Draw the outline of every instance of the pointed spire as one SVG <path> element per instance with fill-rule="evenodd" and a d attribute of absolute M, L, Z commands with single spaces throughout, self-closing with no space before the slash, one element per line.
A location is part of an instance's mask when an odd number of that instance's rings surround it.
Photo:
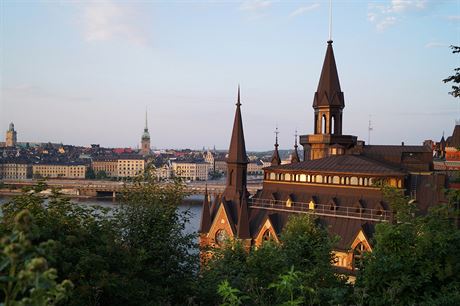
<path fill-rule="evenodd" d="M 275 148 L 272 156 L 271 163 L 272 166 L 279 165 L 281 164 L 281 161 L 278 150 L 278 133 L 279 135 L 278 127 L 276 127 L 275 132 Z"/>
<path fill-rule="evenodd" d="M 237 229 L 237 238 L 242 239 L 250 239 L 249 221 L 248 206 L 247 197 L 244 193 L 242 194 L 241 195 L 241 199 L 240 203 L 241 203 L 239 211 Z"/>
<path fill-rule="evenodd" d="M 147 111 L 147 107 L 146 105 L 145 118 L 145 129 L 143 130 L 148 131 L 148 126 Z"/>
<path fill-rule="evenodd" d="M 211 214 L 209 204 L 209 199 L 207 187 L 206 183 L 205 192 L 203 203 L 202 213 L 200 226 L 199 231 L 201 233 L 207 233 L 209 230 L 211 226 Z"/>
<path fill-rule="evenodd" d="M 235 114 L 234 122 L 231 140 L 228 156 L 228 163 L 238 163 L 247 164 L 247 157 L 246 152 L 244 135 L 243 128 L 241 113 L 240 91 L 240 87 L 238 84 L 238 94 L 236 106 L 237 106 Z"/>
<path fill-rule="evenodd" d="M 297 129 L 295 132 L 295 140 L 294 151 L 292 155 L 291 156 L 291 163 L 295 163 L 300 162 L 300 159 L 298 153 L 298 148 L 297 139 L 298 135 L 297 134 Z"/>
<path fill-rule="evenodd" d="M 313 108 L 324 107 L 338 107 L 343 109 L 345 106 L 343 93 L 341 89 L 337 70 L 332 44 L 332 40 L 329 39 L 326 53 L 318 86 L 317 91 L 314 97 Z"/>

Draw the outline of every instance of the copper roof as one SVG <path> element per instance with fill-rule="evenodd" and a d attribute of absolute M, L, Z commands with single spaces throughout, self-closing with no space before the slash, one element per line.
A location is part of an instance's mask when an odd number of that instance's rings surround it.
<path fill-rule="evenodd" d="M 405 175 L 405 173 L 396 168 L 363 156 L 353 155 L 338 155 L 336 156 L 332 156 L 320 159 L 304 161 L 303 162 L 287 164 L 279 166 L 271 166 L 263 169 L 267 170 L 298 171 L 323 172 L 334 173 L 351 173 L 362 174 L 385 175 L 396 175 L 398 176 Z"/>

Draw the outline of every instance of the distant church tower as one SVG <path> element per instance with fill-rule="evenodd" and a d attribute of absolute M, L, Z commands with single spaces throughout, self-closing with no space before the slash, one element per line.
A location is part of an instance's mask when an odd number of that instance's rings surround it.
<path fill-rule="evenodd" d="M 145 156 L 150 154 L 151 153 L 150 140 L 150 135 L 148 130 L 147 111 L 146 109 L 145 122 L 145 126 L 144 131 L 142 135 L 141 142 L 141 149 L 140 153 Z"/>
<path fill-rule="evenodd" d="M 17 142 L 17 133 L 14 128 L 14 124 L 11 122 L 9 126 L 9 128 L 6 133 L 6 147 L 15 147 Z"/>

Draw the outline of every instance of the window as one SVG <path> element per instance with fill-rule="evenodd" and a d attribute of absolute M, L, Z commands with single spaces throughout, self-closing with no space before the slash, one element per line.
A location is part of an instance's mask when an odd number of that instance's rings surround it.
<path fill-rule="evenodd" d="M 340 177 L 338 176 L 334 176 L 332 180 L 332 183 L 335 184 L 340 184 Z"/>
<path fill-rule="evenodd" d="M 289 197 L 286 202 L 286 207 L 292 207 L 292 204 L 293 202 L 291 197 Z"/>
<path fill-rule="evenodd" d="M 222 246 L 228 238 L 228 236 L 225 230 L 223 229 L 221 229 L 217 231 L 215 235 L 215 239 L 216 243 L 220 246 Z"/>
<path fill-rule="evenodd" d="M 367 251 L 363 243 L 364 242 L 359 242 L 356 246 L 353 251 L 353 268 L 356 270 L 358 270 L 362 268 L 364 253 Z"/>
<path fill-rule="evenodd" d="M 263 233 L 262 240 L 263 241 L 269 241 L 273 239 L 271 238 L 273 238 L 270 230 L 268 229 Z"/>
<path fill-rule="evenodd" d="M 284 179 L 286 181 L 290 181 L 291 179 L 291 175 L 289 174 L 285 174 Z"/>
<path fill-rule="evenodd" d="M 351 185 L 358 185 L 358 178 L 356 177 L 351 177 L 350 182 Z"/>
<path fill-rule="evenodd" d="M 302 182 L 306 182 L 307 180 L 307 176 L 305 174 L 301 174 L 299 177 L 299 181 Z"/>
<path fill-rule="evenodd" d="M 323 183 L 323 179 L 322 175 L 316 175 L 316 183 Z"/>
<path fill-rule="evenodd" d="M 270 180 L 276 180 L 276 174 L 272 172 L 271 174 L 270 172 Z"/>

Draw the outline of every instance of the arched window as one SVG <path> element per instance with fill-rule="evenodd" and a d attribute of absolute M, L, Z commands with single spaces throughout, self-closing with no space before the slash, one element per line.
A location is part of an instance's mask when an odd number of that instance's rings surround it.
<path fill-rule="evenodd" d="M 262 240 L 265 241 L 269 241 L 273 239 L 271 238 L 273 238 L 270 230 L 268 229 L 263 233 Z"/>
<path fill-rule="evenodd" d="M 286 202 L 286 207 L 290 207 L 288 208 L 292 207 L 292 205 L 293 201 L 292 201 L 291 197 L 289 197 Z"/>
<path fill-rule="evenodd" d="M 335 134 L 336 123 L 335 120 L 336 122 L 335 117 L 335 115 L 333 115 L 331 119 L 331 134 Z"/>
<path fill-rule="evenodd" d="M 285 174 L 284 180 L 286 181 L 290 181 L 291 179 L 291 174 L 287 173 L 289 174 Z"/>
<path fill-rule="evenodd" d="M 323 114 L 322 119 L 322 126 L 323 134 L 326 134 L 327 132 L 327 123 L 326 116 L 327 115 Z"/>
<path fill-rule="evenodd" d="M 307 176 L 305 174 L 301 174 L 299 178 L 299 181 L 302 182 L 306 182 L 307 180 Z"/>
<path fill-rule="evenodd" d="M 223 229 L 220 229 L 216 232 L 215 236 L 215 240 L 218 245 L 221 246 L 225 243 L 228 238 L 227 232 Z"/>
<path fill-rule="evenodd" d="M 233 170 L 231 170 L 229 176 L 229 185 L 232 185 L 233 179 Z"/>
<path fill-rule="evenodd" d="M 315 180 L 316 183 L 323 183 L 323 176 L 321 175 L 316 175 Z"/>
<path fill-rule="evenodd" d="M 270 180 L 276 180 L 276 174 L 272 172 L 271 174 L 270 172 Z"/>
<path fill-rule="evenodd" d="M 353 268 L 356 270 L 358 270 L 362 268 L 364 255 L 367 251 L 365 245 L 364 246 L 363 242 L 359 242 L 356 246 L 353 251 Z"/>
<path fill-rule="evenodd" d="M 351 177 L 350 182 L 351 185 L 358 185 L 358 178 L 356 177 Z"/>

